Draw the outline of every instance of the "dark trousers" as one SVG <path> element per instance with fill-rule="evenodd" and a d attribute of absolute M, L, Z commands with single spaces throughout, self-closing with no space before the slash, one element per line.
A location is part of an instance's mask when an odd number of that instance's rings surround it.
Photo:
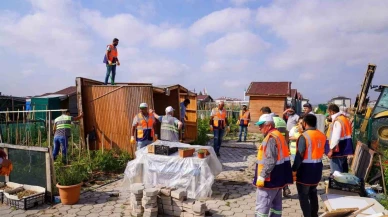
<path fill-rule="evenodd" d="M 300 203 L 300 206 L 302 210 L 304 217 L 318 217 L 318 212 L 319 208 L 318 204 L 317 187 L 318 186 L 309 186 L 297 183 L 296 184 L 297 190 Z"/>
<path fill-rule="evenodd" d="M 105 85 L 109 84 L 108 83 L 108 80 L 111 73 L 112 73 L 111 82 L 112 85 L 114 85 L 115 78 L 116 72 L 116 65 L 112 65 L 106 64 L 107 69 L 106 74 L 105 81 Z"/>
<path fill-rule="evenodd" d="M 247 126 L 240 126 L 239 129 L 239 141 L 241 141 L 242 134 L 244 133 L 244 141 L 246 141 L 247 135 Z"/>
<path fill-rule="evenodd" d="M 224 129 L 215 129 L 213 130 L 214 136 L 214 149 L 217 154 L 219 154 L 220 149 L 222 141 L 222 140 L 224 133 Z"/>

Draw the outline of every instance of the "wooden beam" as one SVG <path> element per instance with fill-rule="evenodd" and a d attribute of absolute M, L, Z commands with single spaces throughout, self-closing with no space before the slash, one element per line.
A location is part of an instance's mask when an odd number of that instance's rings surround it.
<path fill-rule="evenodd" d="M 45 154 L 46 170 L 46 189 L 50 196 L 50 200 L 52 200 L 53 194 L 52 176 L 51 173 L 51 165 L 50 152 L 46 152 Z"/>
<path fill-rule="evenodd" d="M 4 143 L 0 143 L 0 148 L 9 149 L 7 148 L 13 149 L 24 150 L 28 150 L 42 152 L 48 152 L 48 148 L 46 147 L 41 147 L 29 146 L 15 145 Z"/>

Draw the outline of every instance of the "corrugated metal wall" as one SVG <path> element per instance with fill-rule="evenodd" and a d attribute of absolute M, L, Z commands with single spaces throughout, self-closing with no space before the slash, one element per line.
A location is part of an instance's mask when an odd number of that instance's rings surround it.
<path fill-rule="evenodd" d="M 97 143 L 90 142 L 90 149 L 100 149 L 104 146 L 104 149 L 110 149 L 116 147 L 133 154 L 136 149 L 135 147 L 130 146 L 129 142 L 132 134 L 132 124 L 133 118 L 139 111 L 139 103 L 146 102 L 151 107 L 153 107 L 152 85 L 127 85 L 125 86 L 89 85 L 85 79 L 82 86 L 82 99 L 84 118 L 83 117 L 85 134 L 90 133 L 95 126 L 97 137 Z"/>

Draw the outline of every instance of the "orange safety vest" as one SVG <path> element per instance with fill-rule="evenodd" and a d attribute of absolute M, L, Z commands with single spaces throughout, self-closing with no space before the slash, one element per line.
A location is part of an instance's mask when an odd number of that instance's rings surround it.
<path fill-rule="evenodd" d="M 318 130 L 307 130 L 301 135 L 305 138 L 306 144 L 306 149 L 304 153 L 303 160 L 297 172 L 297 182 L 301 184 L 308 185 L 316 185 L 320 182 L 322 175 L 323 164 L 322 163 L 322 159 L 325 149 L 326 137 L 323 133 Z M 298 145 L 299 139 L 302 137 L 299 137 L 297 143 Z M 297 149 L 298 151 L 298 146 Z"/>
<path fill-rule="evenodd" d="M 108 53 L 108 57 L 107 57 L 109 61 L 112 61 L 118 57 L 118 52 L 116 47 L 112 44 L 109 44 L 111 45 L 107 45 L 110 47 L 110 51 Z"/>
<path fill-rule="evenodd" d="M 293 183 L 292 173 L 288 146 L 286 142 L 285 137 L 276 129 L 269 132 L 259 147 L 257 157 L 255 177 L 254 176 L 253 184 L 257 186 L 258 177 L 259 177 L 264 167 L 264 163 L 266 159 L 266 154 L 267 144 L 270 138 L 274 138 L 276 140 L 276 144 L 278 152 L 277 160 L 275 168 L 272 170 L 269 177 L 265 178 L 264 188 L 283 188 L 285 185 Z"/>
<path fill-rule="evenodd" d="M 154 136 L 154 131 L 153 127 L 154 121 L 154 117 L 152 113 L 149 113 L 148 121 L 146 121 L 146 120 L 141 112 L 139 113 L 138 114 L 137 132 L 136 136 L 137 140 L 146 140 L 144 139 L 152 140 Z M 144 138 L 144 136 L 146 133 L 146 131 L 150 131 L 148 135 L 152 138 Z"/>
<path fill-rule="evenodd" d="M 218 108 L 214 108 L 215 114 L 213 118 L 213 127 L 215 128 L 219 128 L 223 129 L 226 125 L 225 121 L 226 117 L 226 113 L 227 113 L 225 109 L 222 110 L 222 113 L 220 112 Z"/>
<path fill-rule="evenodd" d="M 330 150 L 330 147 L 331 137 L 333 129 L 334 124 L 337 120 L 341 125 L 341 129 L 342 127 L 341 133 L 340 140 L 337 146 L 334 148 L 332 157 L 341 157 L 351 155 L 353 155 L 354 151 L 354 149 L 352 139 L 352 127 L 349 120 L 346 116 L 342 115 L 340 115 L 334 120 L 333 120 L 331 124 L 330 124 L 326 134 L 327 139 L 326 143 L 325 152 L 326 155 Z"/>
<path fill-rule="evenodd" d="M 240 119 L 240 126 L 248 126 L 249 120 L 250 111 L 249 113 L 248 109 L 243 115 L 243 111 L 240 112 L 239 121 Z"/>

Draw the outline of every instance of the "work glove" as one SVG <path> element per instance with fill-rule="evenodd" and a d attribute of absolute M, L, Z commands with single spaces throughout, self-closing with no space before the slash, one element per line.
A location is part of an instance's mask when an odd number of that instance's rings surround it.
<path fill-rule="evenodd" d="M 227 132 L 230 132 L 230 126 L 227 126 Z"/>
<path fill-rule="evenodd" d="M 292 173 L 293 177 L 293 181 L 296 182 L 297 178 L 297 172 L 295 171 L 296 172 L 293 171 Z"/>
<path fill-rule="evenodd" d="M 136 142 L 134 136 L 131 136 L 130 143 L 132 145 L 136 144 Z"/>
<path fill-rule="evenodd" d="M 110 61 L 107 62 L 109 63 L 107 64 L 112 65 L 112 62 Z"/>
<path fill-rule="evenodd" d="M 210 131 L 213 132 L 213 127 L 214 126 L 210 125 Z"/>
<path fill-rule="evenodd" d="M 252 123 L 248 123 L 248 128 L 251 124 Z"/>
<path fill-rule="evenodd" d="M 259 187 L 264 187 L 264 183 L 265 179 L 261 177 L 258 177 L 257 181 L 256 182 L 256 186 Z"/>

